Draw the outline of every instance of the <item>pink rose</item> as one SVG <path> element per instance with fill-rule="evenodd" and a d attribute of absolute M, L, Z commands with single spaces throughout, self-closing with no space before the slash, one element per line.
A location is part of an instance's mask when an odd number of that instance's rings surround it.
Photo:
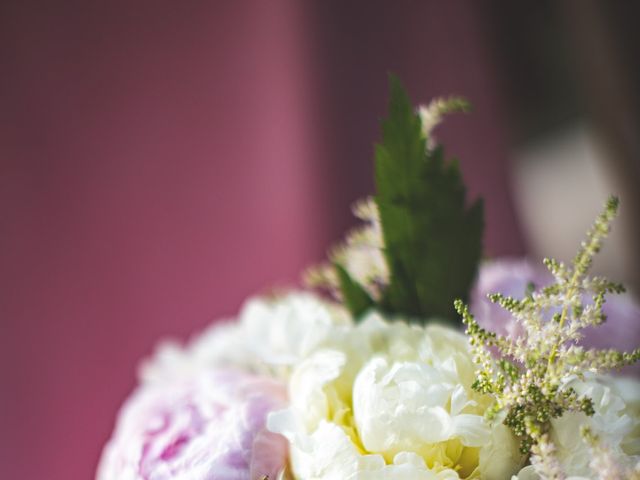
<path fill-rule="evenodd" d="M 167 479 L 196 480 L 257 480 L 267 475 L 274 480 L 287 462 L 287 443 L 283 436 L 266 431 L 265 424 L 268 413 L 286 406 L 286 387 L 277 381 L 234 370 L 202 370 L 202 372 L 188 378 L 160 383 L 147 383 L 140 386 L 122 407 L 113 436 L 104 449 L 97 476 L 97 480 L 163 480 Z"/>
<path fill-rule="evenodd" d="M 529 283 L 533 283 L 537 289 L 553 283 L 553 277 L 542 263 L 536 264 L 524 259 L 501 259 L 485 263 L 481 266 L 476 284 L 472 292 L 470 309 L 481 326 L 495 332 L 515 338 L 522 333 L 521 326 L 514 320 L 509 312 L 488 300 L 487 295 L 491 293 L 500 293 L 519 299 L 524 297 Z M 603 309 L 608 318 L 602 326 L 590 327 L 584 330 L 585 337 L 582 342 L 583 346 L 595 348 L 613 348 L 630 351 L 640 346 L 640 306 L 627 294 L 619 295 L 609 294 Z M 626 373 L 640 374 L 640 366 L 637 364 L 622 370 Z"/>

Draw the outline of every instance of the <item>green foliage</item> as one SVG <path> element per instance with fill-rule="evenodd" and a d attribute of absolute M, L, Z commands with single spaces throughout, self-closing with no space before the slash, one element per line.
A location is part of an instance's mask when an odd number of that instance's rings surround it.
<path fill-rule="evenodd" d="M 374 306 L 374 301 L 362 286 L 351 277 L 344 267 L 335 262 L 334 266 L 338 276 L 339 286 L 342 296 L 342 301 L 347 308 L 356 319 L 361 318 L 363 314 L 367 312 L 370 308 Z"/>
<path fill-rule="evenodd" d="M 415 112 L 406 93 L 397 78 L 391 76 L 389 116 L 383 123 L 383 140 L 376 148 L 375 174 L 377 190 L 375 200 L 378 207 L 385 245 L 384 252 L 390 275 L 389 283 L 379 303 L 382 310 L 420 321 L 435 317 L 455 321 L 453 302 L 457 297 L 465 299 L 476 274 L 482 250 L 483 214 L 482 202 L 478 200 L 470 208 L 466 208 L 466 192 L 456 161 L 446 162 L 444 151 L 440 146 L 429 150 L 420 118 Z"/>
<path fill-rule="evenodd" d="M 345 242 L 330 255 L 331 264 L 312 270 L 307 277 L 308 284 L 336 292 L 357 320 L 372 308 L 392 316 L 400 316 L 413 321 L 423 322 L 433 319 L 456 322 L 453 300 L 466 297 L 476 274 L 482 251 L 483 213 L 482 201 L 478 200 L 468 209 L 466 205 L 466 192 L 457 163 L 445 159 L 444 150 L 433 142 L 430 131 L 441 121 L 444 114 L 457 110 L 467 111 L 470 105 L 464 100 L 456 97 L 436 99 L 416 113 L 398 79 L 391 76 L 389 113 L 382 125 L 382 140 L 375 149 L 375 172 L 377 195 L 357 205 L 354 213 L 366 224 L 348 234 Z"/>

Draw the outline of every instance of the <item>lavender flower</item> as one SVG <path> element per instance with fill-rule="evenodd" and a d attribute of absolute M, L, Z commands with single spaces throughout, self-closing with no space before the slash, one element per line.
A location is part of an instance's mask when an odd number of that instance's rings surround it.
<path fill-rule="evenodd" d="M 484 263 L 481 267 L 476 284 L 471 294 L 470 310 L 481 327 L 494 332 L 514 338 L 523 334 L 522 324 L 516 322 L 510 313 L 499 305 L 490 301 L 487 297 L 488 294 L 498 293 L 518 299 L 523 298 L 532 283 L 537 290 L 554 282 L 553 277 L 542 263 L 537 264 L 525 259 L 502 259 Z M 609 295 L 603 309 L 608 319 L 603 325 L 596 327 L 589 327 L 584 330 L 583 346 L 591 348 L 612 348 L 629 351 L 637 348 L 640 343 L 640 307 L 628 293 L 620 295 Z M 640 375 L 640 365 L 638 364 L 622 369 L 625 374 Z"/>

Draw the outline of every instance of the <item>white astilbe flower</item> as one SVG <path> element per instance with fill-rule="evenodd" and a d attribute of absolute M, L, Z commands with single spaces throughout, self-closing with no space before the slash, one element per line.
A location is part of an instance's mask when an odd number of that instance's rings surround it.
<path fill-rule="evenodd" d="M 387 286 L 389 279 L 389 272 L 383 252 L 384 242 L 377 205 L 370 197 L 355 204 L 353 211 L 356 217 L 364 221 L 365 225 L 354 229 L 348 234 L 344 245 L 338 247 L 331 253 L 331 259 L 345 268 L 352 278 L 365 288 L 371 297 L 377 300 L 380 296 L 382 286 Z"/>
<path fill-rule="evenodd" d="M 435 98 L 426 106 L 423 105 L 418 108 L 418 112 L 421 122 L 423 134 L 427 140 L 427 147 L 432 149 L 435 144 L 432 133 L 435 127 L 442 122 L 444 115 L 450 113 L 457 111 L 467 112 L 471 107 L 468 101 L 460 97 L 453 96 L 448 98 Z"/>
<path fill-rule="evenodd" d="M 353 229 L 348 233 L 344 242 L 336 246 L 329 254 L 331 264 L 322 264 L 307 270 L 305 280 L 309 286 L 328 289 L 336 298 L 340 297 L 339 280 L 333 264 L 339 264 L 347 271 L 350 276 L 362 286 L 373 299 L 380 299 L 382 289 L 389 283 L 389 270 L 384 255 L 384 241 L 378 208 L 375 202 L 371 197 L 357 202 L 353 207 L 353 214 L 365 223 Z"/>
<path fill-rule="evenodd" d="M 531 463 L 536 473 L 543 472 L 545 480 L 564 480 L 565 476 L 563 468 L 556 455 L 557 453 L 555 444 L 551 442 L 546 434 L 542 434 L 537 443 L 532 446 L 532 450 Z"/>
<path fill-rule="evenodd" d="M 481 263 L 476 282 L 470 296 L 470 309 L 479 325 L 483 328 L 512 339 L 523 336 L 526 332 L 524 326 L 511 313 L 489 299 L 488 294 L 499 293 L 506 297 L 523 299 L 531 289 L 540 289 L 553 283 L 554 277 L 544 266 L 527 259 L 509 258 L 502 258 Z M 604 324 L 596 326 L 589 325 L 579 333 L 584 336 L 579 343 L 580 347 L 606 349 L 613 348 L 632 350 L 640 344 L 640 305 L 629 292 L 608 297 L 601 310 L 608 318 Z M 582 303 L 594 313 L 593 297 L 587 293 L 582 293 Z M 622 371 L 626 374 L 640 376 L 640 364 L 626 366 Z M 546 312 L 547 319 L 551 319 L 555 313 L 561 312 L 560 308 L 553 308 Z"/>
<path fill-rule="evenodd" d="M 596 385 L 605 377 L 596 377 L 595 384 L 585 383 L 587 376 L 634 363 L 640 358 L 640 348 L 627 353 L 614 350 L 585 349 L 581 344 L 583 328 L 598 326 L 607 320 L 603 308 L 606 293 L 621 293 L 625 289 L 620 285 L 602 278 L 587 276 L 595 254 L 600 250 L 617 211 L 618 199 L 611 197 L 579 249 L 570 266 L 548 258 L 545 263 L 556 282 L 542 288 L 530 290 L 522 300 L 501 294 L 493 294 L 488 297 L 509 312 L 521 327 L 521 334 L 514 339 L 483 329 L 461 301 L 456 301 L 456 308 L 463 318 L 478 367 L 473 389 L 495 397 L 495 403 L 488 413 L 489 420 L 498 415 L 505 415 L 503 420 L 521 439 L 521 453 L 531 455 L 531 466 L 521 472 L 520 480 L 535 478 L 559 480 L 575 474 L 582 478 L 590 478 L 589 453 L 585 446 L 576 441 L 580 434 L 579 427 L 585 425 L 594 430 L 620 462 L 634 461 L 635 452 L 622 447 L 622 441 L 626 442 L 638 415 L 621 414 L 627 403 L 610 388 Z M 637 386 L 630 398 L 640 398 Z M 592 297 L 590 302 L 584 302 L 586 296 Z"/>

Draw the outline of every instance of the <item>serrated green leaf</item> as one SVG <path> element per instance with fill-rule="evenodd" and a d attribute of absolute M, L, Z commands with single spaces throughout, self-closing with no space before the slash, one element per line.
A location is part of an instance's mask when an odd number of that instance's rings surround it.
<path fill-rule="evenodd" d="M 432 318 L 455 321 L 453 302 L 456 298 L 466 299 L 476 273 L 482 250 L 483 210 L 481 201 L 476 201 L 470 208 L 466 208 L 466 192 L 458 166 L 455 161 L 446 162 L 443 148 L 427 149 L 420 118 L 414 111 L 410 101 L 398 79 L 392 76 L 390 80 L 391 94 L 388 118 L 383 123 L 383 140 L 376 148 L 375 172 L 377 191 L 375 199 L 379 209 L 385 244 L 385 255 L 391 274 L 390 283 L 382 295 L 381 306 L 386 311 L 422 321 Z"/>
<path fill-rule="evenodd" d="M 344 304 L 356 320 L 360 319 L 367 311 L 373 307 L 375 303 L 365 289 L 351 277 L 344 267 L 337 263 L 333 265 L 338 275 L 340 290 L 342 294 Z"/>

